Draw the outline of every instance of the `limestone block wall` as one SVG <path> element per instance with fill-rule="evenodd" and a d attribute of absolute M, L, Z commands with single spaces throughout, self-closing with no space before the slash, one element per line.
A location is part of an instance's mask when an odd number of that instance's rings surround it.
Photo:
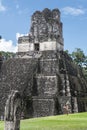
<path fill-rule="evenodd" d="M 23 44 L 18 44 L 18 52 L 28 52 L 30 50 L 28 49 L 33 50 L 33 44 L 27 43 L 21 43 Z M 30 45 L 31 45 L 31 46 L 30 47 Z"/>
<path fill-rule="evenodd" d="M 38 85 L 37 90 L 38 97 L 44 97 L 42 98 L 47 97 L 49 97 L 47 98 L 55 96 L 57 94 L 58 90 L 58 85 L 57 87 L 58 83 L 57 85 L 58 80 L 57 82 L 57 76 L 56 75 L 52 76 L 39 75 L 38 74 L 36 78 L 37 82 L 37 87 Z"/>
<path fill-rule="evenodd" d="M 63 74 L 67 72 L 69 75 L 77 76 L 78 73 L 77 68 L 78 68 L 77 65 L 76 65 L 73 63 L 71 58 L 67 55 L 68 54 L 62 51 L 58 54 L 60 55 L 59 62 L 59 69 L 60 73 L 64 73 Z"/>
<path fill-rule="evenodd" d="M 28 97 L 31 97 L 32 93 L 33 79 L 33 75 L 36 71 L 37 67 L 36 68 L 37 64 L 37 58 L 36 60 L 34 59 L 35 60 L 31 59 L 23 59 L 17 58 L 19 59 L 10 59 L 4 62 L 1 69 L 0 78 L 0 115 L 3 115 L 4 113 L 4 108 L 7 97 L 11 90 L 19 90 L 19 91 L 24 97 L 25 93 Z"/>
<path fill-rule="evenodd" d="M 26 54 L 21 55 L 21 58 L 10 59 L 4 62 L 2 65 L 0 73 L 0 116 L 4 114 L 4 108 L 6 100 L 7 97 L 11 90 L 19 90 L 19 91 L 24 99 L 24 105 L 23 103 L 24 108 L 23 113 L 24 111 L 25 118 L 37 116 L 42 116 L 59 114 L 63 113 L 63 105 L 68 101 L 70 105 L 71 109 L 70 110 L 71 112 L 82 111 L 86 111 L 87 109 L 87 99 L 86 101 L 87 93 L 87 84 L 82 73 L 73 63 L 71 59 L 64 52 L 52 51 L 42 51 L 37 54 L 34 52 L 28 53 L 33 57 L 29 58 L 28 55 L 26 56 Z M 26 59 L 24 56 L 25 55 Z"/>
<path fill-rule="evenodd" d="M 39 44 L 39 51 L 44 51 L 55 50 L 59 50 L 59 51 L 63 50 L 63 45 L 59 43 L 58 43 L 55 41 L 51 41 L 53 40 L 49 41 L 43 42 L 38 43 L 40 42 L 32 43 L 29 42 L 25 43 L 27 42 L 23 42 L 19 44 L 18 45 L 18 52 L 22 52 L 35 51 L 35 44 Z"/>
<path fill-rule="evenodd" d="M 55 100 L 52 98 L 48 99 L 50 98 L 44 98 L 46 97 L 42 98 L 35 98 L 37 97 L 33 98 L 33 109 L 34 111 L 33 116 L 36 117 L 46 116 L 50 116 L 55 114 Z"/>
<path fill-rule="evenodd" d="M 47 75 L 53 74 L 53 75 L 57 73 L 58 71 L 58 60 L 56 59 L 43 59 L 45 60 L 41 59 L 40 62 L 40 72 L 43 74 L 49 74 Z"/>
<path fill-rule="evenodd" d="M 56 50 L 60 51 L 64 50 L 64 45 L 59 43 L 59 41 L 56 45 Z"/>
<path fill-rule="evenodd" d="M 40 43 L 40 51 L 52 50 L 56 50 L 56 41 L 46 41 L 48 42 L 44 42 Z"/>
<path fill-rule="evenodd" d="M 56 52 L 54 51 L 46 51 L 48 52 L 44 51 L 43 50 L 42 55 L 39 61 L 39 70 L 40 72 L 39 73 L 47 75 L 56 75 L 58 73 L 59 69 L 58 63 L 59 61 L 56 55 Z"/>

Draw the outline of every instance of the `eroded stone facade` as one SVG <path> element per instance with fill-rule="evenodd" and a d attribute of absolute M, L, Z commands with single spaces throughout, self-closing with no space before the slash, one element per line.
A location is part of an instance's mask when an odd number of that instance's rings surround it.
<path fill-rule="evenodd" d="M 39 51 L 56 50 L 63 50 L 63 41 L 62 26 L 62 22 L 60 20 L 60 11 L 57 9 L 52 10 L 52 11 L 46 8 L 46 10 L 45 8 L 42 12 L 40 11 L 36 11 L 32 16 L 30 32 L 28 36 L 24 36 L 19 38 L 18 43 L 19 43 L 18 46 L 18 52 L 22 52 L 35 51 Z"/>
<path fill-rule="evenodd" d="M 21 97 L 19 92 L 15 90 L 16 91 L 12 90 L 14 91 L 11 91 L 11 93 L 8 97 L 7 102 L 6 100 L 5 113 L 5 126 L 4 130 L 20 130 L 20 126 L 21 112 Z"/>
<path fill-rule="evenodd" d="M 37 117 L 44 116 L 48 116 L 52 115 L 63 114 L 63 108 L 65 104 L 69 105 L 69 113 L 87 111 L 87 83 L 81 70 L 78 66 L 74 64 L 72 60 L 63 50 L 63 43 L 62 24 L 60 21 L 60 11 L 57 9 L 52 10 L 46 9 L 41 12 L 40 11 L 36 11 L 32 16 L 30 33 L 29 36 L 24 36 L 19 38 L 18 41 L 18 50 L 17 57 L 13 59 L 10 59 L 4 62 L 2 65 L 0 73 L 0 115 L 4 115 L 4 108 L 8 95 L 11 91 L 12 90 L 17 90 L 19 91 L 22 98 L 22 105 L 21 109 L 23 118 Z"/>

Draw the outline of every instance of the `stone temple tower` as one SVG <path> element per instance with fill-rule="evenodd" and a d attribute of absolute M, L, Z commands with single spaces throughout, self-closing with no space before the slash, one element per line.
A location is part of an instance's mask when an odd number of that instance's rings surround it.
<path fill-rule="evenodd" d="M 82 75 L 77 66 L 73 63 L 71 59 L 64 51 L 64 44 L 62 27 L 62 23 L 60 19 L 60 10 L 56 9 L 51 10 L 46 8 L 41 12 L 42 11 L 37 11 L 32 15 L 30 32 L 28 36 L 19 37 L 18 42 L 18 55 L 23 57 L 27 57 L 34 58 L 38 59 L 38 68 L 37 73 L 34 79 L 33 89 L 37 88 L 36 89 L 36 91 L 33 96 L 33 100 L 34 116 L 42 116 L 59 114 L 63 113 L 63 108 L 64 104 L 68 104 L 70 109 L 70 112 L 75 112 L 82 111 L 86 110 L 86 105 L 84 106 L 85 103 L 81 103 L 83 104 L 82 106 L 84 107 L 81 107 L 80 99 L 77 98 L 82 88 L 86 94 L 86 90 L 87 86 L 84 77 L 79 84 L 79 81 L 80 77 L 77 77 L 80 75 Z"/>
<path fill-rule="evenodd" d="M 63 39 L 62 28 L 62 24 L 60 20 L 60 11 L 57 9 L 52 10 L 52 11 L 46 8 L 47 9 L 44 9 L 41 13 L 40 11 L 36 11 L 32 16 L 30 32 L 31 33 L 27 36 L 20 37 L 18 41 L 19 45 L 18 43 L 18 52 L 23 52 L 36 51 L 40 51 L 57 50 L 63 50 L 64 45 L 63 44 Z"/>
<path fill-rule="evenodd" d="M 72 59 L 68 56 L 68 54 L 64 52 L 64 45 L 62 28 L 62 24 L 60 18 L 60 11 L 57 9 L 50 10 L 46 8 L 42 11 L 37 11 L 32 15 L 31 22 L 30 33 L 26 36 L 19 37 L 18 42 L 18 50 L 17 57 L 3 62 L 0 73 L 0 116 L 3 115 L 3 112 L 6 100 L 11 90 L 18 90 L 22 98 L 23 105 L 21 110 L 24 116 L 24 118 L 34 117 L 47 116 L 61 114 L 65 113 L 64 112 L 64 108 L 63 110 L 65 104 L 68 104 L 70 113 L 78 112 L 87 111 L 87 83 L 81 70 L 77 65 L 73 63 Z"/>

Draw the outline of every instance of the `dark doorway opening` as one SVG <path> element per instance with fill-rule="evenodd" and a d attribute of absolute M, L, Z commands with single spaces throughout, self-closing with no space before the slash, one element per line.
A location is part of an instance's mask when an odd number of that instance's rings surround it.
<path fill-rule="evenodd" d="M 35 51 L 39 51 L 40 47 L 39 49 L 39 43 L 35 43 L 34 45 L 34 49 Z"/>

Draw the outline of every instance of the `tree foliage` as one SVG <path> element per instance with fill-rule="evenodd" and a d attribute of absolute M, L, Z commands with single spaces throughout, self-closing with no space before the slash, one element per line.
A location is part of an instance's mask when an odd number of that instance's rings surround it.
<path fill-rule="evenodd" d="M 8 52 L 0 51 L 0 56 L 4 59 L 2 60 L 6 60 L 15 56 L 15 53 L 12 52 Z"/>
<path fill-rule="evenodd" d="M 69 51 L 66 50 L 65 53 L 66 51 L 68 55 L 71 56 L 72 60 L 78 65 L 82 68 L 84 74 L 86 79 L 87 79 L 87 57 L 83 51 L 84 50 L 79 49 L 81 48 L 76 48 L 75 51 L 74 51 L 70 54 L 69 55 Z"/>
<path fill-rule="evenodd" d="M 76 63 L 82 67 L 83 67 L 83 66 L 85 63 L 86 57 L 84 53 L 80 48 L 76 48 L 75 51 L 72 52 L 71 56 L 75 63 Z"/>

